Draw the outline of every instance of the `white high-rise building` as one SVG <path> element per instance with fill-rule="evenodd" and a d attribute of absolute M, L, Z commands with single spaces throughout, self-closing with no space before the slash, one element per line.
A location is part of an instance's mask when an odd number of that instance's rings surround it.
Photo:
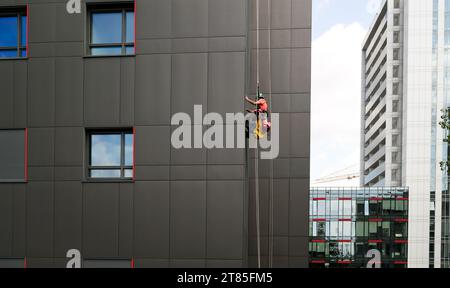
<path fill-rule="evenodd" d="M 443 142 L 444 133 L 439 124 L 443 108 L 450 106 L 450 0 L 384 0 L 363 44 L 362 59 L 361 186 L 403 186 L 409 188 L 409 230 L 408 267 L 449 267 L 449 202 L 447 178 L 440 168 L 440 161 L 447 157 L 448 146 Z"/>

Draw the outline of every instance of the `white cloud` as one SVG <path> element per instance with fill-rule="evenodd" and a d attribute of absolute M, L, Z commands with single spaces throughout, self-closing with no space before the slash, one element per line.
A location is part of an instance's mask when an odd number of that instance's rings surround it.
<path fill-rule="evenodd" d="M 361 47 L 366 31 L 358 22 L 350 25 L 336 25 L 315 40 L 312 45 L 312 119 L 311 178 L 312 182 L 319 177 L 323 177 L 350 166 L 358 167 L 360 144 L 360 110 L 361 80 Z M 358 180 L 347 182 L 347 186 L 359 186 Z M 335 183 L 328 183 L 330 187 Z"/>

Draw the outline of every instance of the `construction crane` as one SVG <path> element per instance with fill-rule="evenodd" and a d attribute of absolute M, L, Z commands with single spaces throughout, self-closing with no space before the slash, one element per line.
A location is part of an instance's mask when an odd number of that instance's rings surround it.
<path fill-rule="evenodd" d="M 328 183 L 344 180 L 351 180 L 359 178 L 359 172 L 358 174 L 354 173 L 350 174 L 342 175 L 339 176 L 327 177 L 317 179 L 314 181 L 314 185 Z"/>
<path fill-rule="evenodd" d="M 352 171 L 355 165 L 351 166 L 333 173 L 327 176 L 317 179 L 313 182 L 313 186 L 314 185 L 329 183 L 345 180 L 349 180 L 348 181 L 356 179 L 360 177 L 360 176 L 359 172 L 356 172 Z"/>

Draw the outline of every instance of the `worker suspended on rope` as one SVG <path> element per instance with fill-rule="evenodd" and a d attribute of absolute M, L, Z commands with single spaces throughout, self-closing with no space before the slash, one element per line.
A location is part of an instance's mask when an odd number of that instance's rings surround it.
<path fill-rule="evenodd" d="M 258 120 L 261 120 L 263 127 L 267 130 L 265 131 L 270 131 L 271 125 L 268 108 L 269 106 L 262 93 L 259 93 L 258 98 L 259 99 L 255 101 L 246 96 L 245 98 L 247 102 L 248 102 L 253 105 L 257 106 L 257 109 L 247 109 L 247 112 L 256 114 Z"/>

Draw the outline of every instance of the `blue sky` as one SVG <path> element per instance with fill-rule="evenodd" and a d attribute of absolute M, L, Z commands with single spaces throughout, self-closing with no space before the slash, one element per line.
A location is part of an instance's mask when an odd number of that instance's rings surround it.
<path fill-rule="evenodd" d="M 356 22 L 362 25 L 363 27 L 368 28 L 372 22 L 374 13 L 378 8 L 381 1 L 353 0 L 313 0 L 313 40 L 337 24 L 351 24 Z"/>
<path fill-rule="evenodd" d="M 326 183 L 322 185 L 318 185 L 315 180 L 326 177 L 344 169 L 346 170 L 337 174 L 359 173 L 360 128 L 360 93 L 361 49 L 363 40 L 381 4 L 381 0 L 313 0 L 313 29 L 312 58 L 312 105 L 311 124 L 312 128 L 311 151 L 311 186 L 359 186 L 359 180 Z"/>

